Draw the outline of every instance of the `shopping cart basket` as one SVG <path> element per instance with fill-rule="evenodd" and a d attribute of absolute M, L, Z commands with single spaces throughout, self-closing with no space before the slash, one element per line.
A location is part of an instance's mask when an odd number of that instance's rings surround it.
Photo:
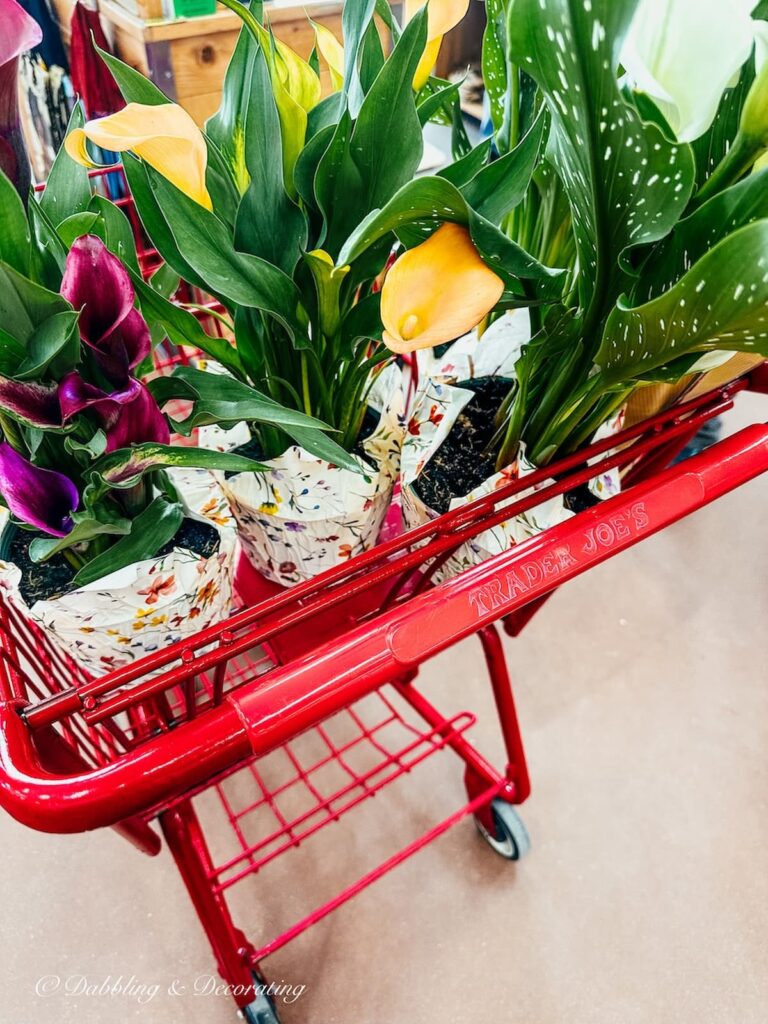
<path fill-rule="evenodd" d="M 219 971 L 247 1021 L 272 1024 L 279 1019 L 261 973 L 263 960 L 468 815 L 473 816 L 483 837 L 502 855 L 514 861 L 527 850 L 527 835 L 514 807 L 527 799 L 530 787 L 518 720 L 498 626 L 515 636 L 550 593 L 564 583 L 768 470 L 768 426 L 754 424 L 677 466 L 669 464 L 707 421 L 731 408 L 737 395 L 747 389 L 768 394 L 768 368 L 764 364 L 750 376 L 669 410 L 374 548 L 313 580 L 259 599 L 260 584 L 245 565 L 238 580 L 247 605 L 224 623 L 99 678 L 90 678 L 13 607 L 0 604 L 0 804 L 18 821 L 45 832 L 68 833 L 112 826 L 145 853 L 157 854 L 164 835 L 213 949 Z M 433 756 L 453 756 L 463 765 L 463 798 L 457 810 L 275 937 L 251 942 L 235 921 L 230 898 L 237 886 L 330 826 Z M 497 710 L 506 763 L 496 768 L 472 745 L 473 713 L 444 714 L 418 688 L 418 669 L 433 656 L 473 634 L 479 638 Z M 614 468 L 622 470 L 624 491 L 523 543 L 438 585 L 434 575 L 458 548 L 487 529 Z M 215 835 L 205 830 L 199 805 L 214 800 L 221 814 Z M 264 767 L 279 754 L 283 767 L 279 776 Z M 288 797 L 299 794 L 302 809 L 287 811 Z M 328 769 L 335 770 L 335 784 L 326 785 Z"/>

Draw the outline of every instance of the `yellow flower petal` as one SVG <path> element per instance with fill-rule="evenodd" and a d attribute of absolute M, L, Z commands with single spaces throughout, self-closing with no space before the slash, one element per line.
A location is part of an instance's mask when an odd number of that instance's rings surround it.
<path fill-rule="evenodd" d="M 77 128 L 72 130 L 65 139 L 65 148 L 70 157 L 78 163 L 90 169 L 99 165 L 92 161 L 86 147 L 86 134 L 82 128 Z"/>
<path fill-rule="evenodd" d="M 344 75 L 344 48 L 333 33 L 325 26 L 313 21 L 312 24 L 314 29 L 317 48 L 329 68 L 333 90 L 337 91 L 342 88 Z"/>
<path fill-rule="evenodd" d="M 318 76 L 309 64 L 285 43 L 271 36 L 267 29 L 261 28 L 259 32 L 259 39 L 267 59 L 273 81 L 276 75 L 288 95 L 307 113 L 320 101 L 322 93 L 321 84 Z M 274 54 L 272 48 L 274 42 Z"/>
<path fill-rule="evenodd" d="M 470 0 L 429 0 L 427 9 L 428 17 L 428 41 L 433 40 L 448 33 L 463 19 L 468 10 Z M 412 18 L 424 5 L 424 0 L 405 0 L 404 9 L 404 21 L 406 25 Z"/>
<path fill-rule="evenodd" d="M 413 81 L 413 89 L 418 92 L 427 82 L 437 61 L 442 42 L 443 36 L 441 35 L 428 42 L 416 70 Z"/>
<path fill-rule="evenodd" d="M 114 115 L 87 122 L 83 128 L 70 133 L 65 143 L 68 154 L 79 163 L 92 166 L 85 147 L 85 139 L 105 149 L 117 152 L 131 151 L 196 202 L 209 210 L 213 207 L 205 182 L 207 155 L 205 139 L 189 114 L 177 104 L 148 105 L 131 103 Z"/>
<path fill-rule="evenodd" d="M 418 91 L 425 84 L 437 60 L 443 36 L 453 29 L 464 17 L 468 10 L 470 0 L 429 0 L 427 8 L 427 45 L 414 77 L 413 88 Z M 404 22 L 406 25 L 424 5 L 424 0 L 405 0 L 404 9 Z"/>
<path fill-rule="evenodd" d="M 382 289 L 381 314 L 384 326 L 383 341 L 393 352 L 402 353 L 435 346 L 454 340 L 475 327 L 498 302 L 504 290 L 504 283 L 481 259 L 466 228 L 453 223 L 445 223 L 425 242 L 399 257 L 388 273 Z"/>

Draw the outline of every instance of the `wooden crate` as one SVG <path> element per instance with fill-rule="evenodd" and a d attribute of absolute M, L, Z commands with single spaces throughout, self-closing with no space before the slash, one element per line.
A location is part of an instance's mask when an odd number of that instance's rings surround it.
<path fill-rule="evenodd" d="M 235 45 L 241 23 L 238 17 L 226 9 L 212 15 L 189 19 L 147 21 L 132 14 L 114 0 L 101 0 L 99 8 L 105 29 L 113 36 L 115 51 L 120 58 L 152 79 L 168 97 L 186 108 L 198 124 L 202 124 L 219 107 L 225 71 Z M 287 7 L 266 5 L 265 9 L 276 35 L 306 59 L 314 46 L 314 34 L 306 15 L 329 28 L 340 39 L 342 3 L 310 3 L 303 6 Z M 321 74 L 325 91 L 331 89 L 327 70 L 323 67 Z"/>

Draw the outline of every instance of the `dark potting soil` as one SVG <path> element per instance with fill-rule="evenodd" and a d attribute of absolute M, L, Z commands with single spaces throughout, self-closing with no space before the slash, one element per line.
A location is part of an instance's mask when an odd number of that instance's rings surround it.
<path fill-rule="evenodd" d="M 365 459 L 365 451 L 362 444 L 375 430 L 378 425 L 381 414 L 368 406 L 365 414 L 362 427 L 357 441 L 352 451 L 352 454 Z M 234 454 L 238 454 L 257 461 L 264 461 L 264 455 L 263 450 L 258 439 L 254 436 L 248 441 L 232 450 Z M 237 475 L 243 471 L 225 471 L 225 479 Z"/>
<path fill-rule="evenodd" d="M 567 508 L 574 513 L 579 513 L 600 504 L 601 499 L 592 493 L 589 489 L 588 484 L 582 484 L 568 492 L 563 497 L 564 503 Z"/>
<path fill-rule="evenodd" d="M 459 383 L 458 387 L 475 392 L 475 396 L 462 411 L 449 435 L 427 464 L 414 485 L 414 490 L 427 506 L 442 514 L 449 510 L 451 499 L 465 496 L 495 474 L 497 450 L 487 451 L 495 433 L 495 416 L 511 385 L 508 379 L 496 377 L 487 377 Z M 575 514 L 600 504 L 601 499 L 592 494 L 587 484 L 582 484 L 563 495 L 565 506 Z"/>
<path fill-rule="evenodd" d="M 16 565 L 21 570 L 20 593 L 30 607 L 37 601 L 61 597 L 73 588 L 71 583 L 77 571 L 62 554 L 57 554 L 45 563 L 34 563 L 29 556 L 29 545 L 37 534 L 16 528 L 13 532 L 5 558 Z M 218 531 L 208 524 L 189 519 L 185 519 L 176 535 L 157 552 L 158 557 L 168 554 L 176 547 L 186 548 L 206 559 L 218 550 L 220 539 Z"/>
<path fill-rule="evenodd" d="M 440 513 L 448 512 L 452 498 L 463 497 L 496 473 L 497 450 L 490 451 L 489 446 L 496 432 L 495 416 L 511 385 L 511 380 L 499 377 L 486 377 L 458 383 L 460 388 L 472 391 L 476 394 L 463 409 L 448 436 L 426 465 L 414 485 L 415 492 L 427 506 Z"/>

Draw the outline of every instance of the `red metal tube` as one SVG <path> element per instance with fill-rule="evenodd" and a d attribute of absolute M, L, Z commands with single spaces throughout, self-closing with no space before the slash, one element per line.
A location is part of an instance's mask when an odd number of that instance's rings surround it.
<path fill-rule="evenodd" d="M 123 755 L 108 765 L 71 775 L 54 774 L 43 769 L 32 741 L 32 736 L 21 714 L 22 706 L 17 702 L 5 702 L 0 705 L 0 806 L 21 823 L 41 831 L 60 833 L 78 832 L 115 824 L 147 811 L 166 798 L 199 783 L 248 755 L 250 749 L 247 736 L 233 710 L 225 703 L 179 730 L 172 730 Z"/>

